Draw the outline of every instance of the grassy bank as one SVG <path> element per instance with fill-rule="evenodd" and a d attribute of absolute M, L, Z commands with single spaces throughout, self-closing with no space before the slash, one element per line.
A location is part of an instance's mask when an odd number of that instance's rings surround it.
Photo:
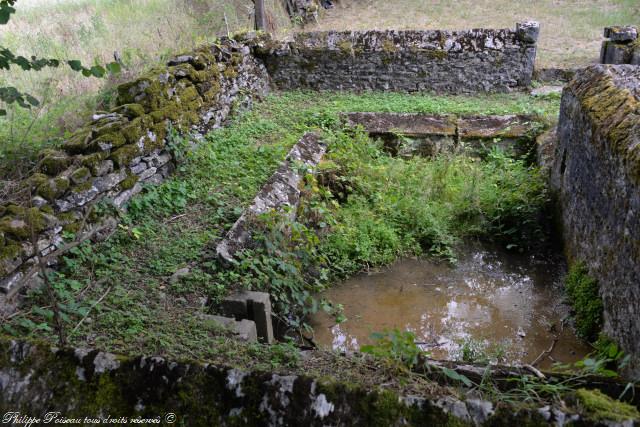
<path fill-rule="evenodd" d="M 20 90 L 31 94 L 41 101 L 41 106 L 32 110 L 10 109 L 8 119 L 0 119 L 0 165 L 22 159 L 26 161 L 43 145 L 54 144 L 68 132 L 85 123 L 94 110 L 108 109 L 114 96 L 114 87 L 119 83 L 131 80 L 142 72 L 178 53 L 215 40 L 226 33 L 253 28 L 253 2 L 249 0 L 67 0 L 56 1 L 32 0 L 17 3 L 17 11 L 7 25 L 0 26 L 0 44 L 21 55 L 67 59 L 78 59 L 88 65 L 109 63 L 117 57 L 123 67 L 122 73 L 108 79 L 86 78 L 66 67 L 25 72 L 15 67 L 8 71 L 0 69 L 0 86 L 14 86 Z M 269 0 L 270 21 L 274 28 L 286 29 L 289 25 L 287 16 L 277 0 Z"/>
<path fill-rule="evenodd" d="M 399 0 L 390 1 L 372 0 L 357 0 L 353 1 L 337 1 L 335 8 L 327 11 L 312 29 L 331 30 L 385 28 L 398 29 L 459 29 L 482 28 L 512 28 L 518 21 L 533 19 L 541 22 L 538 56 L 538 67 L 579 67 L 598 61 L 603 27 L 611 25 L 640 25 L 640 3 L 634 0 L 593 0 L 583 1 L 561 0 L 540 0 L 526 3 L 510 0 L 467 0 L 441 1 Z"/>
<path fill-rule="evenodd" d="M 238 285 L 264 289 L 265 283 L 281 288 L 268 289 L 283 298 L 273 301 L 283 317 L 305 306 L 312 309 L 308 295 L 328 283 L 332 275 L 351 272 L 372 263 L 386 263 L 395 256 L 411 251 L 429 253 L 465 236 L 499 234 L 489 226 L 499 216 L 487 209 L 494 204 L 489 197 L 506 201 L 511 208 L 533 204 L 532 193 L 524 190 L 535 173 L 519 162 L 504 164 L 507 160 L 499 157 L 487 164 L 454 158 L 432 162 L 422 159 L 406 162 L 386 156 L 375 143 L 361 136 L 343 132 L 337 121 L 339 111 L 409 111 L 462 114 L 485 113 L 538 113 L 541 117 L 557 115 L 558 99 L 539 99 L 520 94 L 481 97 L 440 97 L 392 94 L 325 94 L 321 100 L 314 93 L 290 93 L 272 96 L 228 127 L 211 132 L 182 165 L 174 178 L 134 199 L 117 232 L 104 244 L 80 246 L 67 256 L 52 280 L 62 301 L 70 343 L 82 346 L 93 346 L 121 353 L 151 353 L 180 358 L 188 354 L 192 359 L 246 363 L 247 352 L 237 350 L 215 327 L 199 316 L 205 299 L 216 300 Z M 242 264 L 230 269 L 220 269 L 211 255 L 215 246 L 303 132 L 312 130 L 321 131 L 330 143 L 330 162 L 340 169 L 339 176 L 360 181 L 359 190 L 343 201 L 318 189 L 305 207 L 307 214 L 317 213 L 315 227 L 330 230 L 316 233 L 309 223 L 298 228 L 305 237 L 294 241 L 306 244 L 319 234 L 322 245 L 316 245 L 321 252 L 305 251 L 309 259 L 315 254 L 334 262 L 309 275 L 290 262 L 290 245 L 280 257 L 247 256 Z M 30 295 L 20 314 L 2 323 L 5 331 L 18 336 L 32 336 L 54 340 L 51 306 L 42 291 Z M 357 257 L 331 239 L 352 243 L 370 240 L 359 218 L 365 214 L 373 218 L 375 235 L 382 233 L 385 239 L 371 243 L 372 254 Z M 421 185 L 420 179 L 430 180 L 454 178 L 434 204 L 424 205 L 435 189 Z M 432 243 L 413 232 L 413 225 L 405 220 L 424 222 L 422 230 L 441 230 Z M 488 193 L 475 203 L 465 173 L 477 176 L 477 194 Z M 395 221 L 383 225 L 382 218 L 399 203 Z M 189 266 L 189 274 L 172 280 L 174 272 Z M 416 191 L 402 206 L 403 191 Z M 177 150 L 187 142 L 177 138 L 173 143 Z M 491 191 L 502 182 L 504 191 Z M 322 217 L 330 227 L 321 227 Z M 313 181 L 307 181 L 313 193 Z M 427 221 L 430 214 L 436 222 Z"/>

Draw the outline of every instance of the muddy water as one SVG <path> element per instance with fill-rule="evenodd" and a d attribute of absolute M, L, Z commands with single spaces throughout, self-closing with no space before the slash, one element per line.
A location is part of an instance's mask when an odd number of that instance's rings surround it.
<path fill-rule="evenodd" d="M 561 320 L 567 316 L 567 308 L 562 302 L 562 294 L 558 283 L 562 272 L 558 262 L 538 256 L 522 256 L 471 245 L 460 256 L 456 266 L 426 260 L 404 259 L 385 269 L 372 273 L 358 275 L 326 292 L 324 296 L 336 303 L 343 304 L 347 321 L 337 325 L 333 318 L 320 312 L 310 320 L 315 332 L 315 340 L 321 347 L 346 351 L 358 349 L 360 345 L 370 343 L 371 332 L 397 328 L 414 332 L 421 347 L 430 352 L 434 358 L 462 360 L 463 348 L 480 347 L 495 361 L 506 363 L 529 363 L 550 346 L 560 327 Z M 565 363 L 579 360 L 589 352 L 590 348 L 576 336 L 571 327 L 565 325 L 552 355 L 554 359 Z M 553 362 L 547 361 L 541 367 L 547 367 Z"/>

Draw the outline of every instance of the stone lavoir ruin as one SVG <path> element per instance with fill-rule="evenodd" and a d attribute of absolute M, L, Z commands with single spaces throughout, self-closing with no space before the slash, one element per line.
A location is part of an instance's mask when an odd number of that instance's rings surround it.
<path fill-rule="evenodd" d="M 97 242 L 107 237 L 120 220 L 113 210 L 94 209 L 99 201 L 121 210 L 147 186 L 160 184 L 174 172 L 178 158 L 169 143 L 174 133 L 203 134 L 227 124 L 235 111 L 248 108 L 272 91 L 303 90 L 433 92 L 439 94 L 478 94 L 527 90 L 532 82 L 539 25 L 525 21 L 514 29 L 454 31 L 388 31 L 299 33 L 285 42 L 249 32 L 171 59 L 166 65 L 118 88 L 117 108 L 97 115 L 59 148 L 42 151 L 37 171 L 23 182 L 17 200 L 0 206 L 0 308 L 4 319 L 20 311 L 27 291 L 44 286 L 40 273 L 45 268 L 56 269 L 61 256 L 85 239 Z M 542 425 L 634 425 L 634 420 L 604 396 L 618 398 L 628 383 L 594 376 L 545 405 L 516 398 L 505 401 L 480 392 L 487 377 L 500 391 L 518 390 L 516 383 L 537 380 L 557 384 L 570 379 L 567 373 L 546 374 L 525 363 L 534 357 L 512 356 L 512 367 L 432 360 L 421 361 L 422 373 L 435 382 L 429 394 L 401 393 L 346 382 L 337 369 L 355 356 L 334 354 L 335 378 L 307 376 L 305 369 L 287 372 L 262 372 L 197 362 L 173 361 L 150 355 L 117 355 L 97 349 L 63 348 L 14 336 L 0 340 L 0 411 L 37 415 L 53 411 L 70 418 L 113 416 L 152 418 L 171 412 L 182 425 Z M 360 129 L 383 142 L 385 151 L 395 157 L 432 157 L 455 152 L 482 160 L 495 144 L 513 158 L 528 154 L 527 161 L 541 164 L 554 195 L 557 221 L 569 264 L 582 263 L 598 284 L 603 306 L 603 329 L 631 358 L 625 374 L 630 381 L 640 376 L 640 68 L 636 65 L 595 65 L 578 72 L 563 90 L 557 129 L 551 129 L 537 117 L 520 115 L 461 115 L 341 111 L 340 120 L 345 129 Z M 316 171 L 331 148 L 320 131 L 306 133 L 288 152 L 284 160 L 213 248 L 221 266 L 234 265 L 236 254 L 253 245 L 256 218 L 275 210 L 293 221 L 306 194 L 302 188 L 307 172 Z M 229 328 L 239 340 L 269 344 L 280 338 L 269 294 L 240 289 L 215 306 L 202 308 L 202 315 Z M 631 31 L 610 29 L 602 58 L 611 58 L 609 42 L 631 46 Z M 525 268 L 517 275 L 502 272 L 501 279 L 528 282 L 533 273 Z M 535 304 L 546 305 L 563 296 L 557 290 Z M 589 350 L 565 349 L 579 360 Z M 515 292 L 546 293 L 534 285 Z M 626 400 L 638 405 L 638 394 L 628 393 Z M 71 243 L 64 237 L 71 231 L 77 236 Z M 305 351 L 307 360 L 314 360 L 314 351 Z M 605 415 L 594 410 L 603 401 Z M 543 337 L 543 349 L 551 336 Z"/>

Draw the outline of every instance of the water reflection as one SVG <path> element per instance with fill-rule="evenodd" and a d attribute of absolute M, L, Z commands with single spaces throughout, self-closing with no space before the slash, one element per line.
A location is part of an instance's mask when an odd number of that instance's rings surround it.
<path fill-rule="evenodd" d="M 550 345 L 562 319 L 567 315 L 567 308 L 561 303 L 562 295 L 557 285 L 560 273 L 557 262 L 533 256 L 522 256 L 471 246 L 455 266 L 423 260 L 405 259 L 377 273 L 358 275 L 328 291 L 325 296 L 334 302 L 343 304 L 348 321 L 336 325 L 332 318 L 322 313 L 316 315 L 310 320 L 315 330 L 315 341 L 322 346 L 344 351 L 357 350 L 360 345 L 370 343 L 371 332 L 399 328 L 414 332 L 420 345 L 438 358 L 459 358 L 463 343 L 472 339 L 500 349 L 508 362 L 530 362 Z M 553 354 L 556 360 L 564 362 L 579 360 L 589 351 L 587 345 L 577 338 L 570 328 L 565 328 Z"/>

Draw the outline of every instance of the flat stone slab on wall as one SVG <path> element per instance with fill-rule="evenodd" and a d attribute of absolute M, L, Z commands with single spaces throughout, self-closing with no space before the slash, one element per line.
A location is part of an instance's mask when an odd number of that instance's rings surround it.
<path fill-rule="evenodd" d="M 558 142 L 552 159 L 551 184 L 558 197 L 565 245 L 570 261 L 585 261 L 591 275 L 598 280 L 604 305 L 604 332 L 616 340 L 628 354 L 633 356 L 633 375 L 640 379 L 640 67 L 629 65 L 596 65 L 581 71 L 565 88 L 563 92 L 558 130 Z"/>
<path fill-rule="evenodd" d="M 479 116 L 445 116 L 416 113 L 383 113 L 355 112 L 342 114 L 344 120 L 348 126 L 362 126 L 366 132 L 375 137 L 382 137 L 387 147 L 393 154 L 405 157 L 416 155 L 431 156 L 444 152 L 461 152 L 473 155 L 482 155 L 493 146 L 497 146 L 514 155 L 525 155 L 535 147 L 534 139 L 543 127 L 531 117 L 522 115 L 497 116 L 493 115 Z"/>
<path fill-rule="evenodd" d="M 262 188 L 251 204 L 234 224 L 225 237 L 216 247 L 217 256 L 224 262 L 229 262 L 233 261 L 235 253 L 251 245 L 252 240 L 251 233 L 252 226 L 260 215 L 273 211 L 284 213 L 285 209 L 290 209 L 288 215 L 294 217 L 300 200 L 300 191 L 299 187 L 302 177 L 299 167 L 312 168 L 318 164 L 325 152 L 327 146 L 321 141 L 319 136 L 313 133 L 307 133 L 292 148 L 283 163 Z"/>
<path fill-rule="evenodd" d="M 538 23 L 533 22 L 518 24 L 516 29 L 483 29 L 463 31 L 373 31 L 296 33 L 292 40 L 281 42 L 274 41 L 263 43 L 256 51 L 263 59 L 275 84 L 280 89 L 353 90 L 430 91 L 441 93 L 507 92 L 528 86 L 531 81 L 536 53 L 536 43 L 539 31 Z"/>

